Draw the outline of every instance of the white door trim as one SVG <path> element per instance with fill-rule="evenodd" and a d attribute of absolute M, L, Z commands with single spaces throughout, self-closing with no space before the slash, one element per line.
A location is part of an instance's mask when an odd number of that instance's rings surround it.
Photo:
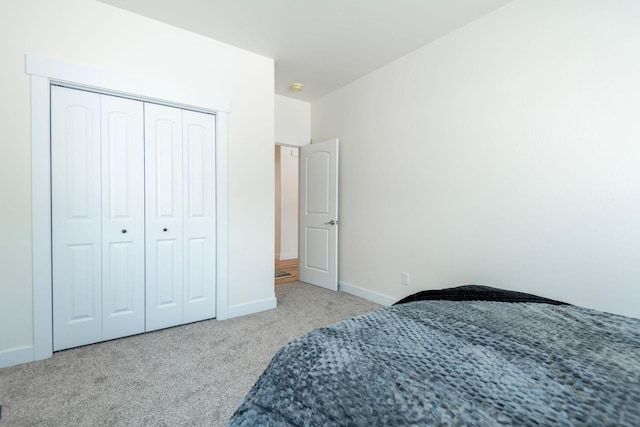
<path fill-rule="evenodd" d="M 21 361 L 23 363 L 51 357 L 53 348 L 52 327 L 51 229 L 50 128 L 50 87 L 52 83 L 59 83 L 82 89 L 170 105 L 193 110 L 216 114 L 216 266 L 217 297 L 216 302 L 216 317 L 220 320 L 228 318 L 228 140 L 228 127 L 229 98 L 210 96 L 203 92 L 191 92 L 165 85 L 88 67 L 71 64 L 27 54 L 26 59 L 26 73 L 31 75 L 32 188 L 32 244 L 33 266 L 33 359 Z"/>
<path fill-rule="evenodd" d="M 208 94 L 204 91 L 191 91 L 174 87 L 150 80 L 137 78 L 120 74 L 107 70 L 67 63 L 27 53 L 25 56 L 26 60 L 26 73 L 35 76 L 41 76 L 70 87 L 74 87 L 84 90 L 95 91 L 106 94 L 131 98 L 209 113 L 230 112 L 230 102 L 228 98 Z"/>

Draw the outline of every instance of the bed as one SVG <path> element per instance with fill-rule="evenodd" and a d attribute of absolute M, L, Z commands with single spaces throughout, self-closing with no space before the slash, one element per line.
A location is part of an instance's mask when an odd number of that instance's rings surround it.
<path fill-rule="evenodd" d="M 329 327 L 319 328 L 283 347 L 257 381 L 229 422 L 228 426 L 299 426 L 512 425 L 526 426 L 549 425 L 640 426 L 640 320 L 601 312 L 531 295 L 481 286 L 464 286 L 445 290 L 421 292 L 399 301 L 396 305 L 350 319 Z"/>

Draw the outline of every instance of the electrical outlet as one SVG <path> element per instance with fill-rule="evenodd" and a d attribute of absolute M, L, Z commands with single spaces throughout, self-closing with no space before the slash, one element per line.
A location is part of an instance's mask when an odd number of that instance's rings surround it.
<path fill-rule="evenodd" d="M 402 275 L 402 284 L 405 285 L 409 285 L 409 279 L 410 281 L 409 274 L 410 273 L 403 272 Z"/>

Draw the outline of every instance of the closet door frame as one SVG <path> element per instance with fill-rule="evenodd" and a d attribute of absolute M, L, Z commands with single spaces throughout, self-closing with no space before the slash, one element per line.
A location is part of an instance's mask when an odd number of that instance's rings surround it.
<path fill-rule="evenodd" d="M 58 61 L 33 55 L 26 54 L 26 73 L 31 76 L 32 187 L 32 245 L 33 267 L 33 331 L 34 335 L 33 356 L 24 362 L 44 359 L 53 356 L 52 314 L 52 262 L 51 216 L 50 89 L 52 84 L 156 103 L 213 114 L 216 118 L 216 266 L 216 319 L 221 320 L 228 318 L 228 128 L 229 98 L 208 94 L 204 91 L 187 91 L 166 85 L 127 76 L 106 73 L 102 70 Z"/>

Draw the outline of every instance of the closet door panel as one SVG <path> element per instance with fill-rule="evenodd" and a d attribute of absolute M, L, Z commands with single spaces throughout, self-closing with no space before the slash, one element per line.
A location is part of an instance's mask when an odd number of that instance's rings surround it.
<path fill-rule="evenodd" d="M 144 213 L 144 153 L 143 102 L 103 95 L 101 99 L 102 169 L 102 251 L 103 273 L 103 340 L 111 339 L 143 332 L 145 328 Z"/>
<path fill-rule="evenodd" d="M 184 268 L 184 322 L 196 321 L 215 317 L 215 292 L 216 288 L 215 275 L 216 266 L 215 239 L 216 220 L 215 213 L 215 116 L 191 111 L 183 111 L 183 149 L 184 205 Z"/>
<path fill-rule="evenodd" d="M 101 203 L 100 152 L 100 95 L 55 86 L 51 88 L 52 240 L 54 351 L 100 341 L 102 336 L 101 291 Z"/>
<path fill-rule="evenodd" d="M 145 104 L 145 157 L 146 255 L 146 330 L 153 330 L 176 325 L 182 323 L 183 277 L 183 225 L 182 134 L 182 110 L 153 104 Z"/>

